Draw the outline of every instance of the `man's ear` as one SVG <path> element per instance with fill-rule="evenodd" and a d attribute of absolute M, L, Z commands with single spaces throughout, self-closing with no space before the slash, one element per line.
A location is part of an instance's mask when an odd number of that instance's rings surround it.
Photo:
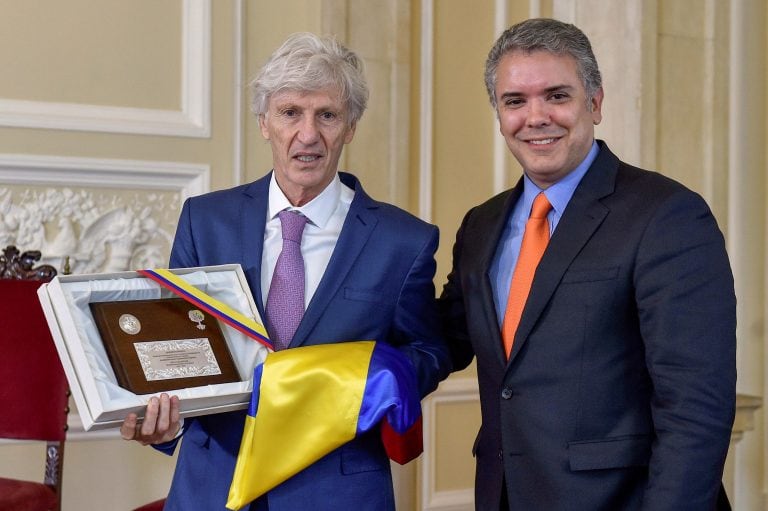
<path fill-rule="evenodd" d="M 356 128 L 356 121 L 351 123 L 349 128 L 344 138 L 344 144 L 347 144 L 351 142 L 354 136 L 354 135 Z"/>
<path fill-rule="evenodd" d="M 266 115 L 268 114 L 263 113 L 258 115 L 258 120 L 261 132 L 262 135 L 265 140 L 270 140 L 269 131 L 266 124 Z"/>
<path fill-rule="evenodd" d="M 604 92 L 601 86 L 595 93 L 590 101 L 590 109 L 592 113 L 593 123 L 595 125 L 599 125 L 602 119 L 602 114 L 601 110 L 602 104 L 604 97 Z"/>

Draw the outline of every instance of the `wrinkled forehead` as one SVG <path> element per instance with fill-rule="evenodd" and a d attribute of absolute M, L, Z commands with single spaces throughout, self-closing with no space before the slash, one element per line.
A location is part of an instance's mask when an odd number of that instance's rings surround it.
<path fill-rule="evenodd" d="M 294 88 L 286 88 L 280 89 L 273 93 L 269 98 L 268 105 L 270 109 L 282 105 L 311 106 L 317 108 L 326 108 L 336 110 L 346 110 L 347 105 L 342 96 L 342 93 L 338 87 L 330 86 L 312 89 Z"/>

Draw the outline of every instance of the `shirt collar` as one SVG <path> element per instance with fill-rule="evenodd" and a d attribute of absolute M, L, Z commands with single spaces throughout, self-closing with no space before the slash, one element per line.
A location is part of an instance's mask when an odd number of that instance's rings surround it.
<path fill-rule="evenodd" d="M 340 199 L 341 191 L 341 182 L 337 172 L 333 179 L 319 195 L 306 204 L 300 207 L 294 207 L 286 197 L 277 183 L 274 172 L 273 173 L 270 181 L 269 194 L 269 219 L 275 218 L 279 212 L 287 209 L 300 212 L 307 217 L 310 223 L 323 229 L 335 210 Z"/>
<path fill-rule="evenodd" d="M 531 181 L 526 174 L 524 177 L 524 187 L 523 206 L 527 217 L 531 209 L 533 201 L 538 194 L 543 191 L 558 217 L 562 215 L 576 188 L 596 158 L 599 152 L 599 145 L 594 141 L 585 159 L 571 172 L 545 190 L 542 190 Z"/>

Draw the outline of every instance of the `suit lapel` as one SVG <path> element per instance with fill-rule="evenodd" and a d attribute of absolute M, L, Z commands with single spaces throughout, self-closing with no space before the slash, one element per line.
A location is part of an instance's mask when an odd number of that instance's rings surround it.
<path fill-rule="evenodd" d="M 327 267 L 309 304 L 290 346 L 298 346 L 305 343 L 314 329 L 331 300 L 336 295 L 359 256 L 375 228 L 378 221 L 376 214 L 378 206 L 364 191 L 358 180 L 349 174 L 339 173 L 342 182 L 354 189 L 355 194 L 336 245 Z"/>
<path fill-rule="evenodd" d="M 577 187 L 555 231 L 536 271 L 529 296 L 524 309 L 516 334 L 509 362 L 511 364 L 522 348 L 571 263 L 609 213 L 608 208 L 599 200 L 613 192 L 619 161 L 602 142 L 600 153 Z"/>
<path fill-rule="evenodd" d="M 240 259 L 243 263 L 243 268 L 259 312 L 263 321 L 266 318 L 262 296 L 261 281 L 261 267 L 266 220 L 269 197 L 269 185 L 271 177 L 271 172 L 264 177 L 254 182 L 245 189 L 241 211 L 240 226 L 240 234 L 242 242 L 243 252 Z"/>
<path fill-rule="evenodd" d="M 520 179 L 515 187 L 505 194 L 498 196 L 498 203 L 488 208 L 484 214 L 488 216 L 475 218 L 474 221 L 477 226 L 473 230 L 478 238 L 466 240 L 472 245 L 479 247 L 477 262 L 477 267 L 482 277 L 482 281 L 479 287 L 480 292 L 478 297 L 482 304 L 481 309 L 485 312 L 484 325 L 486 329 L 484 337 L 491 340 L 488 348 L 493 351 L 492 356 L 497 359 L 502 369 L 507 363 L 506 356 L 501 335 L 500 323 L 502 318 L 497 317 L 490 271 L 502 235 L 512 210 L 515 204 L 522 194 L 524 181 Z"/>

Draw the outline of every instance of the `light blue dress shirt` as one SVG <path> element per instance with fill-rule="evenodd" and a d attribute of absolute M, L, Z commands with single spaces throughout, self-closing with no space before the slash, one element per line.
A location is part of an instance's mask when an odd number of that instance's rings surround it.
<path fill-rule="evenodd" d="M 503 322 L 509 290 L 513 273 L 518 257 L 526 223 L 529 217 L 534 199 L 539 193 L 543 192 L 552 206 L 547 218 L 550 226 L 550 237 L 554 232 L 558 223 L 576 188 L 597 156 L 599 148 L 594 140 L 592 146 L 585 159 L 571 172 L 562 179 L 543 191 L 524 174 L 524 191 L 522 196 L 515 204 L 502 233 L 489 273 L 499 325 Z"/>

